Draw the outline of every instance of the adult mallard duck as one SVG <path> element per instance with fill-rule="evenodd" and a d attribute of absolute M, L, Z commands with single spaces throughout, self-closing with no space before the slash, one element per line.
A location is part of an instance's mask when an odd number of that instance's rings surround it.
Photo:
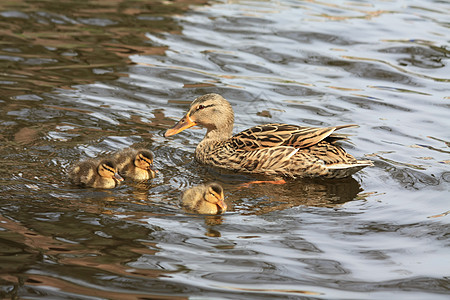
<path fill-rule="evenodd" d="M 183 193 L 181 197 L 182 205 L 187 211 L 192 212 L 203 214 L 219 214 L 225 212 L 227 208 L 227 206 L 224 200 L 224 196 L 223 189 L 221 185 L 217 183 L 209 183 L 195 186 L 187 190 Z"/>
<path fill-rule="evenodd" d="M 230 170 L 269 175 L 280 175 L 288 177 L 310 177 L 341 178 L 349 176 L 367 166 L 371 166 L 372 162 L 368 160 L 357 160 L 334 142 L 347 138 L 333 132 L 343 128 L 354 127 L 358 125 L 345 125 L 321 128 L 282 124 L 269 124 L 256 126 L 232 136 L 234 121 L 234 113 L 230 103 L 219 94 L 207 94 L 197 98 L 191 103 L 189 111 L 176 125 L 166 131 L 165 137 L 169 137 L 193 126 L 200 125 L 207 129 L 206 135 L 196 148 L 195 157 L 197 161 L 209 165 Z"/>
<path fill-rule="evenodd" d="M 104 159 L 89 159 L 80 162 L 74 165 L 69 171 L 69 177 L 74 184 L 86 187 L 101 188 L 108 189 L 116 187 L 124 179 L 117 173 L 117 168 L 114 162 L 110 160 Z"/>
<path fill-rule="evenodd" d="M 129 178 L 136 181 L 142 181 L 151 179 L 156 177 L 156 171 L 153 166 L 153 159 L 154 157 L 152 152 L 146 149 L 140 149 L 126 148 L 114 154 L 113 158 L 116 165 L 118 169 L 119 174 L 125 178 Z"/>

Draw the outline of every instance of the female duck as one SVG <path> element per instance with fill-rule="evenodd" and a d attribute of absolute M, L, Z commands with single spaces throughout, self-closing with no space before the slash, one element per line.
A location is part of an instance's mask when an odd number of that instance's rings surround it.
<path fill-rule="evenodd" d="M 117 168 L 115 164 L 109 160 L 90 159 L 79 162 L 69 171 L 69 176 L 71 180 L 74 184 L 86 187 L 101 188 L 108 189 L 113 188 L 120 184 L 123 179 L 117 172 Z"/>
<path fill-rule="evenodd" d="M 136 181 L 142 181 L 154 178 L 156 177 L 156 171 L 153 166 L 153 159 L 154 157 L 152 152 L 148 150 L 144 149 L 138 149 L 126 148 L 116 153 L 113 158 L 117 166 L 119 174 L 126 178 L 129 178 Z"/>
<path fill-rule="evenodd" d="M 194 212 L 202 214 L 219 214 L 225 212 L 227 208 L 224 198 L 223 190 L 222 186 L 217 183 L 209 183 L 195 186 L 185 191 L 182 195 L 182 205 L 187 211 Z"/>
<path fill-rule="evenodd" d="M 320 128 L 283 124 L 269 124 L 256 126 L 232 136 L 234 120 L 234 113 L 230 103 L 218 94 L 207 94 L 197 98 L 191 103 L 189 111 L 173 128 L 166 130 L 165 137 L 173 135 L 193 126 L 200 125 L 207 129 L 205 137 L 198 145 L 195 151 L 196 160 L 205 164 L 230 170 L 269 175 L 281 175 L 289 177 L 310 177 L 341 178 L 349 176 L 367 166 L 372 166 L 371 160 L 357 160 L 334 142 L 347 138 L 333 131 L 357 125 L 348 125 Z"/>

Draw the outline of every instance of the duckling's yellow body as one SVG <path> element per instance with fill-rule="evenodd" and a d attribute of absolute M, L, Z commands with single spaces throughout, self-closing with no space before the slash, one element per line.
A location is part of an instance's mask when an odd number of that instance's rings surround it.
<path fill-rule="evenodd" d="M 219 214 L 225 212 L 227 208 L 227 206 L 224 200 L 223 188 L 217 183 L 209 183 L 195 186 L 183 192 L 182 197 L 182 205 L 185 210 L 192 212 L 203 214 Z"/>
<path fill-rule="evenodd" d="M 117 168 L 113 161 L 102 159 L 90 159 L 79 162 L 73 168 L 69 170 L 69 176 L 72 182 L 77 185 L 87 187 L 100 188 L 109 189 L 118 186 L 123 179 L 117 172 Z"/>
<path fill-rule="evenodd" d="M 127 148 L 118 152 L 114 155 L 113 159 L 118 169 L 119 174 L 125 178 L 131 179 L 135 181 L 142 181 L 151 179 L 156 177 L 156 171 L 153 167 L 153 156 L 152 152 L 146 149 L 139 149 Z"/>
<path fill-rule="evenodd" d="M 321 128 L 282 124 L 269 124 L 256 126 L 232 136 L 232 132 L 234 121 L 234 112 L 229 102 L 218 94 L 206 94 L 193 101 L 187 114 L 172 128 L 166 131 L 165 136 L 167 137 L 178 133 L 193 126 L 200 125 L 207 129 L 205 137 L 197 146 L 195 152 L 196 161 L 209 165 L 230 170 L 259 174 L 292 177 L 310 177 L 341 178 L 349 176 L 367 166 L 373 165 L 370 160 L 357 160 L 334 142 L 347 138 L 343 135 L 333 133 L 342 128 L 353 127 L 357 125 L 345 125 Z"/>

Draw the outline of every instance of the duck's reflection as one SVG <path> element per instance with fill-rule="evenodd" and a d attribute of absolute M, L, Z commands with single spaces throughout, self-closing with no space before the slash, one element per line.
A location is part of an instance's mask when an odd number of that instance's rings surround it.
<path fill-rule="evenodd" d="M 308 206 L 333 207 L 355 199 L 362 190 L 360 185 L 354 178 L 350 177 L 349 178 L 329 180 L 305 179 L 301 179 L 293 181 L 289 181 L 285 184 L 280 185 L 268 184 L 257 184 L 244 189 L 236 188 L 234 193 L 230 196 L 233 200 L 234 206 L 234 210 L 244 210 L 246 214 L 264 214 L 270 212 L 289 208 L 297 206 Z"/>

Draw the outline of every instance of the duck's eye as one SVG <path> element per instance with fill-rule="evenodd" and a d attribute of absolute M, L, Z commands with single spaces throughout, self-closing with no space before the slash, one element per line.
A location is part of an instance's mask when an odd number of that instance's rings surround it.
<path fill-rule="evenodd" d="M 199 105 L 197 109 L 198 110 L 204 109 L 206 107 L 203 105 Z"/>

